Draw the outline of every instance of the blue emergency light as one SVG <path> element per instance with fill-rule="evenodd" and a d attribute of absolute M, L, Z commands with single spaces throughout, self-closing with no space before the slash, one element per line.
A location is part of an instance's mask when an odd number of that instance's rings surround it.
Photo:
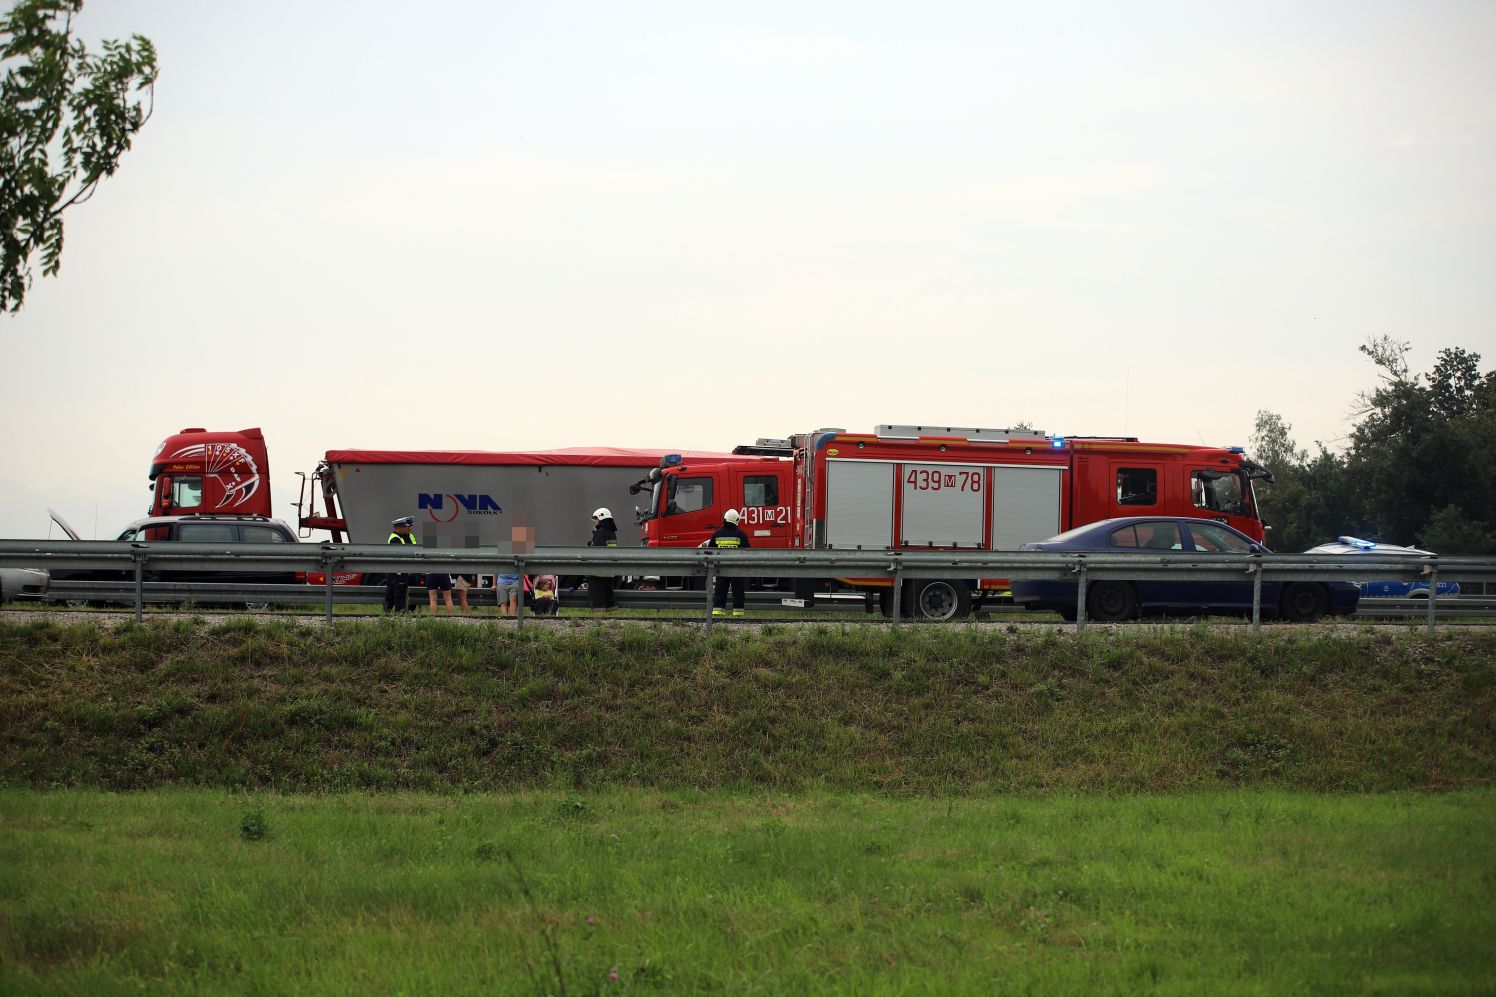
<path fill-rule="evenodd" d="M 1061 449 L 1065 446 L 1065 439 L 1062 437 L 1054 437 L 1051 441 L 1052 448 Z"/>

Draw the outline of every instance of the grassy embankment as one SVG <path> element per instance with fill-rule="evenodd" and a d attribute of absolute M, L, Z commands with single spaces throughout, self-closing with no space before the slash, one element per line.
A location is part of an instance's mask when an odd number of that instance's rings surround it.
<path fill-rule="evenodd" d="M 1380 790 L 1489 785 L 1496 768 L 1491 725 L 1496 692 L 1496 635 L 1464 631 L 1431 638 L 1381 629 L 1326 638 L 1292 630 L 1262 638 L 1198 628 L 1034 635 L 967 628 L 884 629 L 769 627 L 763 634 L 685 632 L 665 627 L 592 628 L 567 633 L 505 632 L 438 621 L 349 623 L 330 630 L 246 619 L 213 626 L 192 619 L 110 629 L 42 621 L 0 626 L 0 781 L 17 787 L 86 786 L 151 789 L 171 785 L 330 790 L 364 789 L 495 790 L 540 787 L 825 788 L 900 793 L 980 793 L 1054 790 L 1173 792 L 1253 783 L 1312 790 Z"/>
<path fill-rule="evenodd" d="M 1488 991 L 1496 986 L 1496 791 L 1496 637 L 1471 631 L 1430 637 L 1378 630 L 1325 638 L 1293 631 L 1260 638 L 1199 628 L 1029 635 L 965 628 L 691 633 L 646 626 L 525 634 L 440 623 L 347 623 L 331 631 L 283 622 L 159 623 L 110 629 L 35 621 L 0 629 L 0 840 L 0 989 L 416 991 L 955 991 Z"/>

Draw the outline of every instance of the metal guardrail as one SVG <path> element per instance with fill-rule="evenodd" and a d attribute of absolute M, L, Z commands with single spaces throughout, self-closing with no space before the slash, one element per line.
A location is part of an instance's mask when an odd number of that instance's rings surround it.
<path fill-rule="evenodd" d="M 1154 579 L 1233 581 L 1249 576 L 1254 584 L 1253 628 L 1260 627 L 1262 581 L 1395 579 L 1428 581 L 1432 591 L 1440 579 L 1496 580 L 1496 558 L 1355 555 L 1150 553 L 1146 554 L 1070 554 L 1050 552 L 965 552 L 930 550 L 746 550 L 615 548 L 544 548 L 515 556 L 490 551 L 347 544 L 224 544 L 160 542 L 2 540 L 0 544 L 0 566 L 41 567 L 51 572 L 121 570 L 131 579 L 137 620 L 141 618 L 147 575 L 164 572 L 324 572 L 323 600 L 330 621 L 336 596 L 335 572 L 488 574 L 500 570 L 534 574 L 667 576 L 702 578 L 708 598 L 716 577 L 861 579 L 893 582 L 893 624 L 899 624 L 902 580 L 1012 578 L 1077 582 L 1077 628 L 1085 628 L 1085 591 L 1090 581 Z M 1439 597 L 1426 599 L 1428 628 L 1433 631 Z"/>

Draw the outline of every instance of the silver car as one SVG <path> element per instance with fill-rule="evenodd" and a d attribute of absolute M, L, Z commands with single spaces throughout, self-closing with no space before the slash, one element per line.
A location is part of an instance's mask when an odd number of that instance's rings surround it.
<path fill-rule="evenodd" d="M 42 569 L 5 567 L 0 569 L 0 603 L 12 600 L 29 599 L 43 599 L 47 593 L 49 578 L 48 572 Z"/>
<path fill-rule="evenodd" d="M 1312 554 L 1346 555 L 1367 554 L 1418 557 L 1434 556 L 1432 552 L 1417 548 L 1364 540 L 1349 536 L 1340 536 L 1336 541 L 1319 545 L 1305 552 Z M 1430 594 L 1428 581 L 1384 580 L 1357 582 L 1363 598 L 1427 598 Z M 1442 580 L 1437 583 L 1435 594 L 1439 596 L 1460 594 L 1459 582 Z"/>

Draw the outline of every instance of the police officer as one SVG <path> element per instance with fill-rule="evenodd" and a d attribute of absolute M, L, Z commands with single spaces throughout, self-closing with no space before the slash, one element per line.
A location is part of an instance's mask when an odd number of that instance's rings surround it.
<path fill-rule="evenodd" d="M 384 606 L 385 611 L 399 613 L 407 610 L 407 595 L 412 579 L 412 575 L 401 573 L 386 574 Z M 393 545 L 417 545 L 417 540 L 412 534 L 414 522 L 413 517 L 407 516 L 393 520 L 391 524 L 392 532 L 387 543 Z"/>
<path fill-rule="evenodd" d="M 720 574 L 715 578 L 712 615 L 716 617 L 726 616 L 726 598 L 729 586 L 731 587 L 733 602 L 732 616 L 739 617 L 745 615 L 745 579 L 741 577 L 726 578 Z M 723 524 L 708 541 L 708 546 L 721 550 L 747 549 L 751 546 L 747 534 L 738 526 L 740 515 L 737 510 L 729 509 L 724 513 Z"/>
<path fill-rule="evenodd" d="M 617 527 L 609 509 L 604 507 L 596 510 L 592 515 L 593 532 L 587 546 L 617 548 Z M 593 609 L 601 609 L 610 611 L 616 608 L 614 593 L 614 576 L 594 576 L 588 578 L 589 605 Z"/>

